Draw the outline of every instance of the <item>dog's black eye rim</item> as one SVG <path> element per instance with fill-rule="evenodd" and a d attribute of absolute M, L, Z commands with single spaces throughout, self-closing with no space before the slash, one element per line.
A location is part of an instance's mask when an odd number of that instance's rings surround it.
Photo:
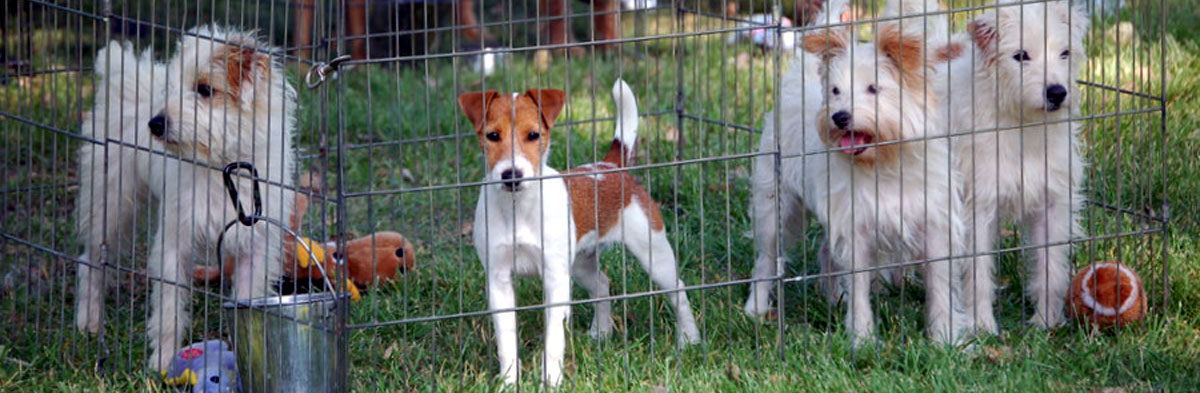
<path fill-rule="evenodd" d="M 1031 60 L 1027 51 L 1023 50 L 1019 50 L 1014 53 L 1013 57 L 1016 61 L 1020 62 L 1029 61 Z"/>
<path fill-rule="evenodd" d="M 1060 58 L 1065 59 L 1069 58 L 1070 54 L 1070 50 L 1065 50 L 1060 54 Z"/>
<path fill-rule="evenodd" d="M 206 98 L 211 97 L 213 91 L 211 86 L 205 83 L 197 84 L 195 89 L 198 94 Z"/>
<path fill-rule="evenodd" d="M 535 141 L 539 139 L 540 137 L 540 133 L 536 131 L 532 131 L 528 133 L 527 138 L 530 141 Z"/>
<path fill-rule="evenodd" d="M 489 132 L 484 136 L 490 141 L 495 142 L 499 142 L 500 140 L 500 136 L 498 132 L 494 131 L 490 132 Z"/>
<path fill-rule="evenodd" d="M 874 84 L 872 84 L 867 87 L 867 92 L 871 94 L 877 94 L 878 90 Z"/>
<path fill-rule="evenodd" d="M 840 89 L 836 87 L 833 87 L 831 92 L 832 92 L 833 95 L 839 95 L 840 93 Z"/>

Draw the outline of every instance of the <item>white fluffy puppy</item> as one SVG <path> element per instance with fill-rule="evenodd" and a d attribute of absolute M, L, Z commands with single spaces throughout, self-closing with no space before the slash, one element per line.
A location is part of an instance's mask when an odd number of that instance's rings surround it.
<path fill-rule="evenodd" d="M 951 83 L 941 106 L 955 133 L 968 134 L 954 138 L 955 161 L 968 180 L 964 190 L 967 207 L 965 219 L 974 232 L 966 244 L 969 253 L 990 253 L 994 248 L 999 226 L 1007 219 L 1020 222 L 1026 245 L 1052 245 L 1032 250 L 1026 290 L 1037 307 L 1030 323 L 1043 327 L 1053 327 L 1064 323 L 1063 306 L 1070 279 L 1069 239 L 1084 235 L 1077 221 L 1084 198 L 1080 193 L 1085 168 L 1077 145 L 1077 123 L 1067 119 L 1079 111 L 1079 94 L 1075 81 L 1079 66 L 1087 62 L 1082 42 L 1090 23 L 1086 13 L 1061 0 L 1049 3 L 1005 6 L 977 17 L 966 26 L 975 51 L 953 61 L 950 70 Z M 965 278 L 970 316 L 984 332 L 997 333 L 992 305 L 995 289 L 992 254 L 976 257 Z"/>
<path fill-rule="evenodd" d="M 956 277 L 962 274 L 949 258 L 962 252 L 964 229 L 961 217 L 960 178 L 950 159 L 949 144 L 944 123 L 940 119 L 934 88 L 926 86 L 946 82 L 937 78 L 945 69 L 945 57 L 952 51 L 946 44 L 926 49 L 926 34 L 945 34 L 945 16 L 933 21 L 908 20 L 881 24 L 875 43 L 853 43 L 850 30 L 842 27 L 815 32 L 804 37 L 803 48 L 824 59 L 822 91 L 814 91 L 807 86 L 815 82 L 808 70 L 790 71 L 784 80 L 784 96 L 780 104 L 780 131 L 803 135 L 799 152 L 803 159 L 782 168 L 800 165 L 779 182 L 793 198 L 778 198 L 792 215 L 801 201 L 816 215 L 826 230 L 828 253 L 827 273 L 851 272 L 844 286 L 832 285 L 831 292 L 849 292 L 845 322 L 856 342 L 873 336 L 874 324 L 869 299 L 873 271 L 889 263 L 933 258 L 922 266 L 925 278 L 927 327 L 930 337 L 940 342 L 956 342 L 970 326 L 958 303 Z M 772 174 L 755 173 L 755 216 L 758 229 L 775 238 L 772 193 L 764 200 L 758 193 L 772 186 Z M 909 15 L 925 7 L 938 10 L 937 2 L 889 5 L 893 13 Z M 756 287 L 746 307 L 751 314 L 760 313 L 768 298 Z M 759 242 L 760 258 L 756 270 L 771 259 L 773 238 Z M 799 77 L 805 87 L 800 95 L 791 88 Z M 775 135 L 770 117 L 765 134 Z M 759 203 L 768 203 L 765 214 L 759 214 Z M 783 154 L 798 154 L 794 149 Z"/>
<path fill-rule="evenodd" d="M 222 182 L 221 167 L 233 161 L 253 162 L 261 178 L 276 185 L 263 183 L 263 214 L 282 221 L 289 216 L 295 194 L 279 186 L 293 183 L 292 139 L 295 92 L 286 81 L 282 67 L 261 50 L 269 48 L 252 34 L 217 28 L 202 27 L 191 30 L 178 44 L 178 53 L 167 63 L 154 63 L 148 51 L 138 56 L 127 43 L 112 42 L 98 53 L 95 69 L 99 78 L 94 109 L 85 114 L 81 132 L 106 144 L 88 144 L 79 149 L 80 191 L 76 210 L 79 233 L 90 265 L 80 265 L 77 274 L 76 327 L 92 333 L 101 331 L 106 287 L 102 265 L 116 265 L 120 250 L 132 249 L 128 242 L 137 216 L 150 202 L 157 206 L 154 235 L 147 265 L 153 285 L 151 313 L 147 326 L 153 352 L 148 362 L 150 368 L 165 371 L 190 326 L 190 274 L 195 257 L 210 255 L 225 223 L 236 216 Z M 226 236 L 222 252 L 237 259 L 234 294 L 240 299 L 267 295 L 269 282 L 279 276 L 281 229 L 261 222 L 251 227 L 235 225 Z M 250 179 L 238 178 L 241 204 L 252 207 Z"/>

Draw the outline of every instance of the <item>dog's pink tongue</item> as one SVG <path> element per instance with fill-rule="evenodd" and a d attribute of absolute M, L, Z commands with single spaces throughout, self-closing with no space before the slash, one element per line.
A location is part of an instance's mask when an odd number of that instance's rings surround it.
<path fill-rule="evenodd" d="M 867 143 L 867 136 L 864 134 L 852 132 L 851 133 L 847 133 L 842 136 L 839 141 L 839 147 L 846 148 Z M 843 150 L 844 152 L 852 154 L 855 153 L 855 150 Z"/>

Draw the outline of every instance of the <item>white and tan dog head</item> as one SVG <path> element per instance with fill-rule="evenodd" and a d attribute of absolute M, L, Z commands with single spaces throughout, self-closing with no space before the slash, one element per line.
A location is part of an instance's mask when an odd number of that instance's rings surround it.
<path fill-rule="evenodd" d="M 554 89 L 531 89 L 522 94 L 504 94 L 494 91 L 464 93 L 457 98 L 461 110 L 475 128 L 481 146 L 485 152 L 488 169 L 487 181 L 505 181 L 499 184 L 502 190 L 513 192 L 523 190 L 521 178 L 541 175 L 545 159 L 549 151 L 550 131 L 556 118 L 565 104 L 565 95 L 563 91 Z"/>
<path fill-rule="evenodd" d="M 1049 3 L 1002 7 L 978 17 L 968 24 L 967 29 L 979 52 L 982 60 L 977 71 L 988 75 L 980 75 L 988 78 L 995 77 L 999 82 L 998 92 L 1000 111 L 1029 120 L 1068 116 L 1070 112 L 1059 109 L 1077 107 L 1079 94 L 1075 81 L 1079 66 L 1087 61 L 1082 41 L 1090 24 L 1086 12 L 1063 1 Z"/>
<path fill-rule="evenodd" d="M 827 87 L 823 109 L 819 113 L 818 127 L 822 140 L 830 147 L 850 156 L 856 164 L 869 166 L 893 160 L 897 155 L 899 148 L 898 144 L 872 145 L 922 136 L 925 108 L 932 107 L 932 98 L 923 89 L 927 70 L 921 39 L 903 36 L 895 27 L 882 26 L 876 43 L 852 42 L 850 30 L 845 28 L 832 28 L 807 35 L 803 42 L 803 50 L 820 56 L 824 62 L 823 73 Z"/>
<path fill-rule="evenodd" d="M 234 161 L 253 161 L 256 154 L 282 154 L 276 148 L 290 146 L 290 141 L 272 140 L 272 135 L 277 139 L 291 129 L 297 94 L 287 82 L 282 67 L 267 54 L 273 49 L 251 33 L 204 26 L 192 29 L 181 40 L 167 67 L 167 99 L 164 108 L 147 123 L 151 134 L 163 142 L 167 149 L 176 154 L 219 165 Z"/>

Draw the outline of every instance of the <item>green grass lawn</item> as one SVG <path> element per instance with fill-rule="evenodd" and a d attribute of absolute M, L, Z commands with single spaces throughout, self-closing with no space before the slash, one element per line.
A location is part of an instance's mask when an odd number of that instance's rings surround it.
<path fill-rule="evenodd" d="M 555 61 L 542 70 L 527 52 L 506 58 L 497 73 L 483 80 L 462 60 L 443 59 L 403 66 L 362 66 L 318 90 L 301 89 L 300 138 L 304 166 L 325 171 L 330 185 L 342 185 L 348 236 L 396 229 L 417 244 L 418 269 L 395 283 L 372 289 L 351 309 L 350 358 L 350 387 L 355 391 L 491 391 L 498 387 L 490 317 L 473 317 L 375 327 L 375 323 L 486 310 L 484 275 L 468 236 L 478 188 L 449 186 L 481 180 L 484 172 L 472 130 L 456 109 L 455 94 L 482 86 L 510 92 L 536 86 L 567 89 L 570 102 L 554 130 L 551 163 L 560 168 L 590 162 L 603 153 L 612 132 L 611 82 L 620 75 L 634 87 L 643 114 L 636 175 L 661 204 L 686 284 L 712 284 L 748 278 L 754 255 L 748 216 L 750 154 L 757 152 L 758 136 L 739 127 L 760 128 L 763 114 L 774 107 L 776 58 L 741 45 L 727 46 L 721 34 L 681 39 L 659 39 L 625 45 L 619 53 Z M 1200 11 L 1183 0 L 1169 0 L 1166 29 L 1160 29 L 1158 4 L 1095 24 L 1088 40 L 1091 61 L 1080 78 L 1129 91 L 1167 95 L 1166 139 L 1161 139 L 1159 111 L 1089 119 L 1082 132 L 1089 169 L 1086 196 L 1124 211 L 1089 205 L 1081 221 L 1090 235 L 1113 235 L 1157 228 L 1142 215 L 1162 216 L 1163 193 L 1170 204 L 1170 233 L 1090 240 L 1077 245 L 1075 263 L 1119 258 L 1140 271 L 1151 295 L 1151 315 L 1140 325 L 1100 333 L 1077 324 L 1049 332 L 1024 327 L 1033 305 L 1022 298 L 1021 254 L 1011 252 L 1000 255 L 1002 292 L 996 302 L 1003 335 L 981 339 L 968 350 L 939 347 L 924 338 L 919 284 L 888 288 L 875 301 L 880 342 L 853 351 L 840 331 L 841 307 L 826 304 L 810 281 L 786 284 L 782 319 L 760 322 L 744 317 L 745 284 L 689 292 L 705 341 L 696 347 L 676 347 L 673 315 L 663 297 L 641 297 L 614 302 L 615 334 L 599 343 L 585 334 L 591 319 L 591 305 L 573 306 L 568 345 L 566 389 L 578 391 L 1194 391 L 1200 389 L 1200 273 L 1195 261 L 1200 255 L 1200 209 L 1193 202 L 1200 186 L 1194 162 L 1200 147 Z M 111 294 L 105 340 L 79 335 L 71 329 L 73 270 L 64 260 L 9 240 L 0 253 L 0 272 L 8 280 L 0 290 L 0 317 L 8 333 L 0 341 L 0 391 L 164 391 L 155 376 L 140 372 L 144 357 L 145 282 L 126 278 L 120 282 L 134 290 Z M 34 188 L 2 195 L 4 233 L 68 255 L 79 254 L 72 232 L 73 187 L 35 188 L 72 181 L 75 141 L 1 117 L 5 189 Z M 21 79 L 0 89 L 0 110 L 73 132 L 91 89 L 86 72 Z M 654 289 L 631 256 L 614 247 L 601 256 L 615 295 Z M 522 389 L 535 389 L 541 348 L 541 311 L 521 312 Z M 1160 102 L 1098 88 L 1084 88 L 1085 115 L 1154 109 Z M 718 29 L 722 22 L 690 17 L 677 24 L 666 14 L 649 16 L 640 35 Z M 337 232 L 335 205 L 317 203 L 307 215 L 305 232 L 318 239 Z M 197 295 L 195 339 L 220 335 L 217 301 Z M 814 226 L 792 256 L 791 275 L 815 274 L 814 254 L 820 229 Z M 90 30 L 83 39 L 60 32 L 41 32 L 40 40 L 73 42 L 86 57 L 96 49 Z M 517 287 L 522 306 L 542 299 L 538 280 L 525 279 Z M 1163 243 L 1169 251 L 1170 301 L 1163 303 Z M 683 111 L 697 118 L 675 116 L 677 86 L 683 85 Z M 1111 26 L 1127 20 L 1139 27 L 1126 36 Z M 338 157 L 339 129 L 344 129 L 344 154 Z M 97 353 L 108 354 L 101 368 L 95 368 Z M 344 163 L 342 178 L 336 176 L 337 159 Z M 583 299 L 587 293 L 577 288 L 572 298 Z M 1019 246 L 1013 235 L 1002 245 Z"/>

